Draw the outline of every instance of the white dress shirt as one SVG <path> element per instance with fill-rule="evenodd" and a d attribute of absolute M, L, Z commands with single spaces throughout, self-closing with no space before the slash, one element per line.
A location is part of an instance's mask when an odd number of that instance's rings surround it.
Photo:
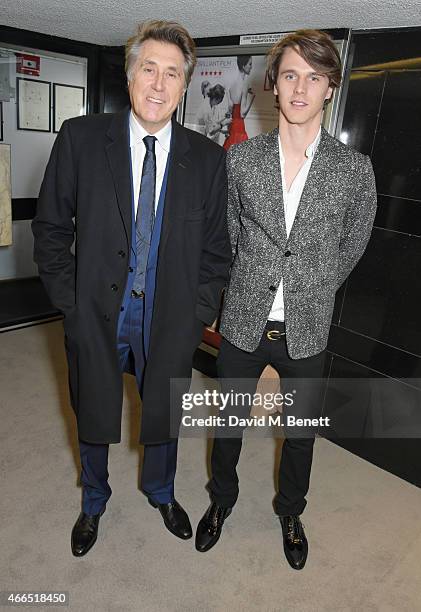
<path fill-rule="evenodd" d="M 146 136 L 150 135 L 140 124 L 131 110 L 129 121 L 130 135 L 130 145 L 132 168 L 132 173 L 135 215 L 136 217 L 138 204 L 140 187 L 143 165 L 146 149 L 143 139 Z M 155 213 L 157 208 L 168 156 L 170 148 L 172 125 L 170 120 L 163 128 L 153 135 L 157 139 L 155 143 L 156 169 L 155 202 Z"/>
<path fill-rule="evenodd" d="M 285 176 L 285 160 L 282 149 L 281 140 L 279 134 L 279 152 L 281 172 L 285 221 L 287 237 L 289 236 L 297 211 L 310 168 L 320 140 L 321 134 L 321 128 L 314 141 L 306 148 L 306 159 L 293 181 L 288 191 Z M 274 321 L 284 321 L 284 309 L 283 280 L 281 279 L 268 319 Z"/>

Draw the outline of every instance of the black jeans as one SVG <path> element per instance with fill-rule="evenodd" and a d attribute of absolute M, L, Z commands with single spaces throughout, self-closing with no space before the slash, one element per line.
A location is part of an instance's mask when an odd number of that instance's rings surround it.
<path fill-rule="evenodd" d="M 293 360 L 288 356 L 284 336 L 277 340 L 268 339 L 266 333 L 269 328 L 284 331 L 284 323 L 268 322 L 258 348 L 250 353 L 236 347 L 223 338 L 217 361 L 217 367 L 222 392 L 228 393 L 232 390 L 239 393 L 255 393 L 258 380 L 265 367 L 270 364 L 276 369 L 282 380 L 282 391 L 284 395 L 292 391 L 292 386 L 297 387 L 302 401 L 300 413 L 320 417 L 322 403 L 323 387 L 322 378 L 324 374 L 325 351 L 309 358 Z M 305 496 L 308 492 L 313 452 L 314 433 L 306 437 L 287 436 L 283 444 L 279 470 L 279 491 L 275 498 L 275 508 L 278 515 L 301 514 L 306 506 Z M 228 437 L 216 429 L 211 461 L 212 479 L 208 484 L 212 501 L 224 507 L 231 507 L 236 503 L 239 493 L 238 478 L 236 469 L 242 446 L 242 431 L 235 437 Z M 224 379 L 241 379 L 233 390 L 233 381 L 224 381 Z"/>

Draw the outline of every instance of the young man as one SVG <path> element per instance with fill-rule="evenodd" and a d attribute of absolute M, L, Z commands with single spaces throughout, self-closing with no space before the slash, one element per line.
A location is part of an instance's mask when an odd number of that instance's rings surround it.
<path fill-rule="evenodd" d="M 141 486 L 152 506 L 159 508 L 167 529 L 184 540 L 193 535 L 188 517 L 173 495 L 178 441 L 170 438 L 179 414 L 170 414 L 170 378 L 190 378 L 193 353 L 200 341 L 204 323 L 212 323 L 218 313 L 221 291 L 227 280 L 230 257 L 229 240 L 226 224 L 226 175 L 223 149 L 197 133 L 184 129 L 172 117 L 190 80 L 196 60 L 193 40 L 183 26 L 167 21 L 146 21 L 126 45 L 126 69 L 131 108 L 116 114 L 95 115 L 66 121 L 57 137 L 45 175 L 33 224 L 36 263 L 53 304 L 63 312 L 72 402 L 77 417 L 83 484 L 82 511 L 72 531 L 72 553 L 78 557 L 87 553 L 96 541 L 99 519 L 111 494 L 107 468 L 109 443 L 120 442 L 123 370 L 135 373 L 143 402 L 141 440 L 145 445 Z M 76 257 L 70 250 L 76 233 Z"/>
<path fill-rule="evenodd" d="M 325 352 L 336 292 L 363 254 L 371 232 L 376 208 L 376 192 L 372 166 L 369 158 L 345 146 L 330 136 L 321 126 L 322 113 L 341 77 L 340 59 L 334 44 L 328 35 L 319 31 L 303 30 L 285 37 L 271 49 L 268 64 L 269 76 L 279 108 L 279 128 L 230 149 L 227 159 L 229 193 L 228 220 L 233 256 L 230 281 L 225 300 L 220 329 L 223 338 L 218 359 L 218 372 L 224 389 L 224 379 L 247 379 L 239 390 L 253 393 L 258 378 L 267 364 L 272 364 L 281 376 L 283 392 L 297 388 L 298 408 L 302 414 L 319 415 Z M 274 504 L 281 521 L 286 558 L 293 568 L 301 569 L 306 562 L 308 547 L 300 516 L 305 508 L 313 453 L 314 434 L 297 438 L 296 434 L 285 439 L 279 469 L 279 489 Z M 236 469 L 242 444 L 241 430 L 236 437 L 216 432 L 212 457 L 211 504 L 198 526 L 195 545 L 199 551 L 209 550 L 218 540 L 225 519 L 236 502 L 239 490 Z"/>

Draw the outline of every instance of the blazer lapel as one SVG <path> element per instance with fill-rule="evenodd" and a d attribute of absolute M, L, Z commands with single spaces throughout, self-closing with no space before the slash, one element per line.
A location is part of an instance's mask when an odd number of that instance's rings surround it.
<path fill-rule="evenodd" d="M 320 141 L 313 159 L 301 197 L 293 224 L 289 235 L 288 242 L 293 238 L 299 227 L 299 220 L 307 215 L 311 214 L 311 210 L 315 203 L 319 201 L 321 197 L 321 189 L 320 191 L 321 180 L 326 181 L 330 167 L 329 150 L 329 135 L 324 128 L 322 128 Z"/>
<path fill-rule="evenodd" d="M 132 213 L 132 189 L 130 148 L 129 144 L 128 109 L 116 114 L 110 125 L 107 135 L 110 140 L 105 149 L 114 183 L 118 205 L 126 233 L 128 244 L 130 244 L 131 235 Z"/>
<path fill-rule="evenodd" d="M 286 241 L 286 231 L 281 169 L 280 165 L 279 148 L 279 132 L 277 128 L 267 134 L 266 147 L 263 157 L 263 162 L 262 175 L 266 177 L 266 182 L 264 195 L 267 214 L 267 218 L 273 220 L 273 237 L 277 243 L 280 239 L 283 246 Z"/>

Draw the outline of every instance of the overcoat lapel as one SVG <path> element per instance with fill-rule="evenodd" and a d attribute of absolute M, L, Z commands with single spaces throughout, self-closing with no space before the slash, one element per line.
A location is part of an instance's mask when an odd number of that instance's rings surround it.
<path fill-rule="evenodd" d="M 170 156 L 170 163 L 165 201 L 163 220 L 160 242 L 160 253 L 164 251 L 172 223 L 173 216 L 182 214 L 179 209 L 181 204 L 185 202 L 183 194 L 188 183 L 191 178 L 190 166 L 191 162 L 188 155 L 190 149 L 190 145 L 185 130 L 173 118 L 172 125 L 172 138 Z"/>
<path fill-rule="evenodd" d="M 105 148 L 115 188 L 118 205 L 124 226 L 128 244 L 130 245 L 132 220 L 132 182 L 130 172 L 131 165 L 129 141 L 128 113 L 128 109 L 126 109 L 115 116 L 108 130 L 107 135 L 111 142 L 108 143 Z"/>

